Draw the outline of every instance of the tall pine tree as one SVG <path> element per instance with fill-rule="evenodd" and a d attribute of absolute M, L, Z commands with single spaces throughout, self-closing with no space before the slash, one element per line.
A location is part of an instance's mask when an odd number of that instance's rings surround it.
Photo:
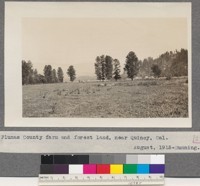
<path fill-rule="evenodd" d="M 128 79 L 129 77 L 132 81 L 134 77 L 138 74 L 139 70 L 139 63 L 138 59 L 136 55 L 132 50 L 131 53 L 130 51 L 126 57 L 125 70 L 127 73 Z"/>

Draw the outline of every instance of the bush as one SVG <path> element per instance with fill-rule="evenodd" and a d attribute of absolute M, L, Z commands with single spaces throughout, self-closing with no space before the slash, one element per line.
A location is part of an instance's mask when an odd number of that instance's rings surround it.
<path fill-rule="evenodd" d="M 152 71 L 154 75 L 154 77 L 160 77 L 161 74 L 161 70 L 159 66 L 155 64 L 153 64 L 151 68 Z"/>
<path fill-rule="evenodd" d="M 171 80 L 173 78 L 171 76 L 167 76 L 166 79 L 167 80 Z"/>
<path fill-rule="evenodd" d="M 155 81 L 147 81 L 143 82 L 139 82 L 138 85 L 139 86 L 152 86 L 157 85 L 157 82 Z"/>

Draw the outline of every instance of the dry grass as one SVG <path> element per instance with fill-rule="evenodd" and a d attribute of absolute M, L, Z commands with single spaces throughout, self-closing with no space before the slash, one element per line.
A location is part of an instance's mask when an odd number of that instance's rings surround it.
<path fill-rule="evenodd" d="M 68 117 L 107 118 L 139 118 L 156 117 L 154 118 L 163 117 L 188 117 L 188 85 L 185 78 L 167 80 L 162 79 L 150 80 L 141 80 L 98 83 L 74 83 L 48 84 L 23 86 L 23 117 Z"/>

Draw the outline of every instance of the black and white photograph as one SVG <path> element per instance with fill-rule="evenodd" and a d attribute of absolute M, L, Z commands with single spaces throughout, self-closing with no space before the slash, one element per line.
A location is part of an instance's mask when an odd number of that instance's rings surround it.
<path fill-rule="evenodd" d="M 5 105 L 7 113 L 6 118 L 8 126 L 15 122 L 15 126 L 24 126 L 28 120 L 31 127 L 36 126 L 73 126 L 84 127 L 88 124 L 93 127 L 191 127 L 191 15 L 191 3 L 85 3 L 48 3 L 34 2 L 8 3 L 6 4 L 5 25 L 5 72 L 6 100 Z"/>

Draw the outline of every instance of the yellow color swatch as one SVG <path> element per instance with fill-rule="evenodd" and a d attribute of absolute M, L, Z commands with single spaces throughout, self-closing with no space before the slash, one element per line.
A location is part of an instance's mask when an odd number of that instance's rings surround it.
<path fill-rule="evenodd" d="M 111 164 L 110 167 L 110 174 L 123 174 L 123 164 Z"/>

